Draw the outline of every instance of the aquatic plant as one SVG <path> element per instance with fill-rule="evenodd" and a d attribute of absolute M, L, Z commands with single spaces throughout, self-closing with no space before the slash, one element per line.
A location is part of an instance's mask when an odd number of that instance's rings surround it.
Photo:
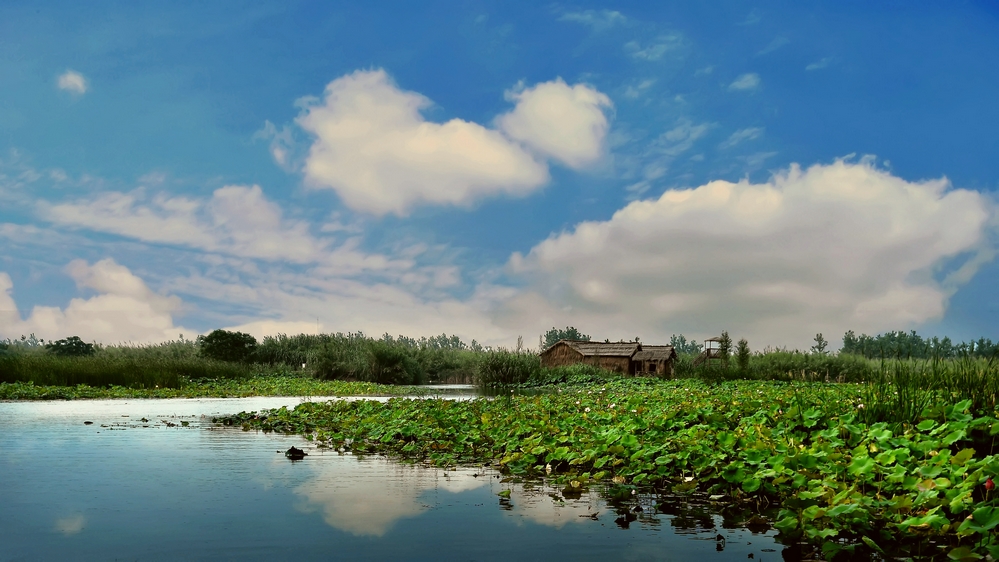
<path fill-rule="evenodd" d="M 257 413 L 244 413 L 217 420 L 227 425 L 303 434 L 325 447 L 385 453 L 444 466 L 466 463 L 495 463 L 513 475 L 543 476 L 567 483 L 606 480 L 625 486 L 651 485 L 680 495 L 698 490 L 754 506 L 781 505 L 779 516 L 767 522 L 779 529 L 785 542 L 804 540 L 822 545 L 827 557 L 843 552 L 888 550 L 908 554 L 940 554 L 929 541 L 948 546 L 946 552 L 999 553 L 992 516 L 999 520 L 999 505 L 986 486 L 999 467 L 993 441 L 999 430 L 995 411 L 973 411 L 971 400 L 935 402 L 912 422 L 867 422 L 858 413 L 869 408 L 862 385 L 744 381 L 709 384 L 693 380 L 624 379 L 596 386 L 565 388 L 544 395 L 466 401 L 392 399 L 388 403 L 335 401 Z"/>

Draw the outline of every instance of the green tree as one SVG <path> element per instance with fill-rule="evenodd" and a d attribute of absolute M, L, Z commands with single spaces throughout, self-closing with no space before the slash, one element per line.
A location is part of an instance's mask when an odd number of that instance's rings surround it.
<path fill-rule="evenodd" d="M 682 334 L 679 335 L 673 334 L 670 340 L 670 344 L 678 354 L 684 354 L 697 355 L 702 351 L 703 347 L 694 340 L 689 340 Z"/>
<path fill-rule="evenodd" d="M 814 339 L 815 343 L 810 349 L 812 353 L 820 355 L 826 355 L 826 349 L 828 345 L 828 341 L 824 338 L 822 333 L 817 333 Z"/>
<path fill-rule="evenodd" d="M 751 353 L 748 344 L 748 342 L 744 337 L 738 341 L 736 355 L 737 363 L 739 371 L 744 375 L 748 373 Z"/>
<path fill-rule="evenodd" d="M 199 355 L 207 358 L 224 361 L 240 362 L 249 361 L 257 347 L 257 342 L 253 336 L 245 333 L 217 329 L 205 336 L 198 336 Z"/>
<path fill-rule="evenodd" d="M 590 341 L 590 336 L 580 332 L 574 327 L 567 327 L 564 329 L 560 329 L 553 327 L 544 334 L 543 339 L 543 347 L 547 348 L 561 340 Z"/>
<path fill-rule="evenodd" d="M 46 350 L 58 356 L 73 357 L 89 356 L 94 354 L 96 350 L 94 344 L 83 342 L 79 336 L 72 336 L 68 338 L 55 341 L 45 345 Z"/>
<path fill-rule="evenodd" d="M 723 331 L 721 335 L 721 340 L 719 343 L 719 353 L 723 368 L 727 369 L 729 365 L 729 360 L 732 349 L 732 341 L 727 331 Z"/>

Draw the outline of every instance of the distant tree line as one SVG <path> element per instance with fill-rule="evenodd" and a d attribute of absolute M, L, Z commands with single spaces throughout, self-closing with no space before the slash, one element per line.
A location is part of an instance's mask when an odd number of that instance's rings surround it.
<path fill-rule="evenodd" d="M 915 332 L 893 331 L 873 336 L 865 334 L 858 336 L 851 330 L 845 333 L 840 353 L 860 355 L 870 359 L 887 358 L 947 359 L 963 357 L 988 358 L 999 357 L 999 343 L 983 337 L 975 341 L 955 343 L 948 337 L 940 338 L 936 337 L 924 338 Z"/>

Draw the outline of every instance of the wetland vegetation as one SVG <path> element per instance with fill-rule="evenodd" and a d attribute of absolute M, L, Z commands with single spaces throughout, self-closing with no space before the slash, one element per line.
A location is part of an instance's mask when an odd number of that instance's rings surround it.
<path fill-rule="evenodd" d="M 811 544 L 828 558 L 881 555 L 960 559 L 999 558 L 999 503 L 996 499 L 999 374 L 995 344 L 986 339 L 963 345 L 896 332 L 876 337 L 846 335 L 844 350 L 829 354 L 821 334 L 809 352 L 779 350 L 751 353 L 743 340 L 731 357 L 700 368 L 693 365 L 699 346 L 680 336 L 672 340 L 680 351 L 673 380 L 626 378 L 586 365 L 542 369 L 536 353 L 525 349 L 489 349 L 444 335 L 433 338 L 369 338 L 360 333 L 280 336 L 257 342 L 244 334 L 218 331 L 206 337 L 151 346 L 90 346 L 69 339 L 47 344 L 27 337 L 0 345 L 0 399 L 286 395 L 395 395 L 412 393 L 405 385 L 427 382 L 458 382 L 505 389 L 539 387 L 543 393 L 461 401 L 397 398 L 387 401 L 332 401 L 229 416 L 216 420 L 225 425 L 302 435 L 323 447 L 386 455 L 433 465 L 491 464 L 514 478 L 543 478 L 559 484 L 568 495 L 600 482 L 623 494 L 652 489 L 664 494 L 707 496 L 755 510 L 755 523 L 778 529 L 785 544 Z"/>

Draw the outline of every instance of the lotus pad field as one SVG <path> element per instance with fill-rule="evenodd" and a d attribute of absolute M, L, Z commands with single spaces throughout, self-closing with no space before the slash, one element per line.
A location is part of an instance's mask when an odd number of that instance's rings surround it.
<path fill-rule="evenodd" d="M 994 411 L 970 412 L 971 401 L 949 401 L 940 395 L 910 423 L 885 421 L 885 405 L 864 403 L 874 398 L 863 385 L 745 381 L 710 384 L 694 380 L 669 381 L 626 379 L 597 386 L 563 387 L 546 394 L 460 401 L 397 398 L 384 403 L 369 401 L 305 403 L 296 408 L 241 414 L 215 420 L 226 425 L 302 434 L 323 447 L 350 449 L 356 453 L 377 452 L 437 465 L 494 463 L 513 476 L 553 478 L 572 489 L 597 481 L 624 487 L 651 487 L 676 494 L 704 493 L 756 507 L 787 543 L 806 541 L 822 548 L 827 557 L 890 554 L 894 556 L 949 556 L 957 560 L 999 555 L 999 504 L 991 479 L 999 472 L 999 458 L 993 455 L 999 424 Z"/>

